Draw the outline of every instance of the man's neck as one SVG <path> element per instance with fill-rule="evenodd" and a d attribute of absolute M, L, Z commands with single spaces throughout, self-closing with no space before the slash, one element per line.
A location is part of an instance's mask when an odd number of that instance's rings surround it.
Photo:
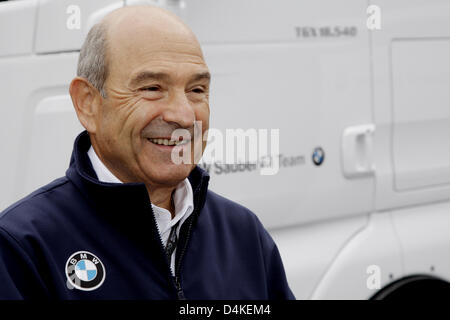
<path fill-rule="evenodd" d="M 175 210 L 173 198 L 173 193 L 175 189 L 175 187 L 162 188 L 151 188 L 147 186 L 147 190 L 152 203 L 157 206 L 163 208 L 167 210 L 171 213 L 171 218 L 174 218 L 175 214 Z"/>

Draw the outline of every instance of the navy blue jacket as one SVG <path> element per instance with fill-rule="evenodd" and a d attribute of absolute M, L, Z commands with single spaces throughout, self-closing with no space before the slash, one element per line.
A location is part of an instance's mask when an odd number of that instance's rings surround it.
<path fill-rule="evenodd" d="M 87 154 L 90 144 L 89 136 L 85 130 L 76 138 L 69 168 L 65 176 L 55 180 L 12 205 L 0 214 L 0 299 L 44 298 L 59 299 L 295 299 L 288 285 L 279 252 L 273 240 L 254 214 L 244 207 L 208 190 L 209 175 L 197 166 L 188 177 L 194 191 L 194 212 L 181 227 L 176 258 L 176 277 L 172 277 L 155 221 L 146 188 L 143 183 L 130 183 L 120 184 L 99 182 Z M 96 262 L 91 278 L 81 278 L 90 287 L 95 281 L 98 287 L 88 291 L 68 285 L 68 278 L 75 273 L 74 268 L 85 271 Z"/>

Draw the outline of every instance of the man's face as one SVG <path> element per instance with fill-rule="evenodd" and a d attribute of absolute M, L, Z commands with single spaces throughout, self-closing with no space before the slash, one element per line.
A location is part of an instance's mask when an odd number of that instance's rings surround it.
<path fill-rule="evenodd" d="M 194 121 L 201 121 L 202 134 L 209 128 L 209 73 L 198 44 L 193 38 L 179 30 L 165 32 L 157 32 L 136 26 L 135 28 L 117 30 L 112 27 L 109 35 L 110 41 L 108 52 L 108 75 L 105 85 L 106 98 L 96 117 L 95 141 L 103 156 L 112 167 L 123 182 L 149 182 L 156 185 L 174 185 L 187 177 L 194 166 L 194 143 L 203 150 L 206 143 L 201 140 L 182 146 L 159 145 L 160 139 L 170 139 L 173 131 L 180 128 L 189 130 L 193 140 L 194 134 Z M 190 153 L 192 161 L 187 164 L 175 164 L 170 157 L 174 149 Z"/>

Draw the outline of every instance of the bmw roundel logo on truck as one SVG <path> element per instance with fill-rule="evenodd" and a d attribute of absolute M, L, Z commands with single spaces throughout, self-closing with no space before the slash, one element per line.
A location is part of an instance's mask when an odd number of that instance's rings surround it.
<path fill-rule="evenodd" d="M 87 251 L 78 251 L 70 256 L 66 264 L 65 268 L 67 280 L 67 286 L 70 290 L 74 288 L 85 291 L 90 291 L 98 288 L 103 284 L 105 277 L 105 269 L 103 264 L 99 258 L 93 254 Z"/>
<path fill-rule="evenodd" d="M 315 165 L 319 166 L 323 163 L 325 155 L 325 154 L 322 148 L 320 147 L 316 147 L 313 152 L 312 159 Z"/>

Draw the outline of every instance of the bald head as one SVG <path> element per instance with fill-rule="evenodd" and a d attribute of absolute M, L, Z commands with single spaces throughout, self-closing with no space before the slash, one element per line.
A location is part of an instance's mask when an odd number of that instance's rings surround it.
<path fill-rule="evenodd" d="M 186 24 L 177 16 L 169 11 L 158 7 L 150 6 L 132 6 L 120 8 L 114 11 L 109 14 L 100 22 L 107 26 L 108 33 L 111 37 L 116 34 L 132 37 L 137 32 L 145 30 L 146 33 L 150 32 L 149 36 L 155 37 L 156 40 L 160 37 L 174 36 L 176 35 L 184 37 L 189 40 L 196 42 L 196 37 Z"/>
<path fill-rule="evenodd" d="M 144 49 L 139 44 L 144 42 L 164 49 L 168 41 L 172 43 L 189 43 L 193 51 L 197 51 L 198 56 L 203 57 L 201 49 L 196 36 L 184 22 L 174 14 L 164 9 L 152 6 L 131 6 L 117 9 L 107 15 L 98 23 L 91 28 L 80 51 L 77 72 L 78 76 L 86 78 L 101 94 L 105 99 L 106 95 L 104 86 L 110 70 L 112 62 L 119 58 L 129 57 L 133 54 L 140 56 Z"/>

